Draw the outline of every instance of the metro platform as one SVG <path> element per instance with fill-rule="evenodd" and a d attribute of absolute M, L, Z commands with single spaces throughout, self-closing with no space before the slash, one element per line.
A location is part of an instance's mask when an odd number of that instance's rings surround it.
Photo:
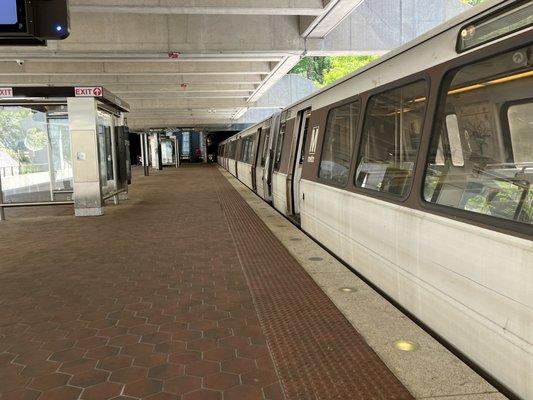
<path fill-rule="evenodd" d="M 218 400 L 279 399 L 386 399 L 493 400 L 506 398 L 497 390 L 350 271 L 230 175 L 214 166 L 185 166 L 179 169 L 158 171 L 145 178 L 136 170 L 128 201 L 106 210 L 106 216 L 74 219 L 65 207 L 32 213 L 31 209 L 9 211 L 9 219 L 0 225 L 0 399 L 87 399 Z"/>

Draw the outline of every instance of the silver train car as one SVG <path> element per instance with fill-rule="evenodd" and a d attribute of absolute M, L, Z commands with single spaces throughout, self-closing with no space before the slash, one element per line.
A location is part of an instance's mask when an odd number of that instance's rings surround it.
<path fill-rule="evenodd" d="M 341 81 L 283 110 L 279 113 L 219 144 L 218 163 L 410 314 L 422 324 L 518 398 L 533 400 L 533 1 L 489 1 L 461 15 Z"/>

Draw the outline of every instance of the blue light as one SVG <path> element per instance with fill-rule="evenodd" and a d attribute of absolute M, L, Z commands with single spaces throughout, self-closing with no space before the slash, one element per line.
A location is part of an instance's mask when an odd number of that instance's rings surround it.
<path fill-rule="evenodd" d="M 61 25 L 57 25 L 56 27 L 56 31 L 59 32 L 63 31 L 63 27 Z"/>

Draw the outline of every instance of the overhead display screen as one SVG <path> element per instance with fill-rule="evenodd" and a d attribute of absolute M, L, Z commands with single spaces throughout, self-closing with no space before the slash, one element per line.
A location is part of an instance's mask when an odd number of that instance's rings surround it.
<path fill-rule="evenodd" d="M 0 25 L 12 25 L 17 24 L 18 20 L 17 11 L 17 0 L 0 0 Z"/>

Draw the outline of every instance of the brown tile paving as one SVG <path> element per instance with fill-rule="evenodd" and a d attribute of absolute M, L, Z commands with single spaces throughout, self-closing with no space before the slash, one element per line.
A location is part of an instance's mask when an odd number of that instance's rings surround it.
<path fill-rule="evenodd" d="M 224 400 L 237 399 L 241 400 L 261 398 L 267 393 L 265 386 L 280 377 L 286 399 L 345 399 L 384 400 L 412 399 L 412 397 L 330 300 L 248 205 L 236 190 L 229 186 L 226 180 L 217 180 L 217 192 L 253 296 L 261 328 L 253 325 L 234 329 L 234 334 L 249 337 L 253 344 L 262 344 L 266 336 L 272 357 L 257 359 L 256 366 L 266 371 L 261 371 L 256 368 L 245 370 L 247 358 L 226 361 L 222 363 L 222 370 L 240 373 L 243 384 L 230 389 L 224 395 Z M 231 313 L 241 317 L 252 310 L 244 307 L 237 313 Z M 239 348 L 240 354 L 250 357 L 250 349 Z M 273 376 L 271 358 L 275 361 L 277 376 Z"/>
<path fill-rule="evenodd" d="M 75 219 L 61 211 L 58 216 L 37 217 L 38 212 L 12 214 L 0 231 L 0 240 L 4 246 L 0 260 L 0 303 L 5 311 L 0 314 L 0 399 L 146 399 L 159 400 L 208 399 L 222 399 L 223 391 L 240 384 L 240 375 L 221 372 L 222 362 L 236 358 L 238 348 L 250 345 L 258 327 L 256 320 L 250 318 L 252 299 L 212 185 L 213 178 L 223 178 L 213 168 L 191 168 L 138 179 L 132 187 L 131 201 L 118 208 L 110 207 L 106 216 L 99 218 Z M 252 354 L 241 354 L 250 357 L 248 365 L 257 369 Z M 148 227 L 148 234 L 139 235 L 139 227 Z M 263 353 L 269 355 L 266 346 L 262 343 Z"/>
<path fill-rule="evenodd" d="M 0 231 L 0 241 L 3 245 L 0 262 L 0 400 L 22 399 L 33 400 L 105 399 L 126 400 L 142 399 L 159 400 L 276 400 L 285 398 L 265 338 L 264 321 L 260 322 L 234 240 L 230 234 L 240 227 L 227 223 L 232 214 L 226 202 L 233 201 L 243 215 L 233 217 L 246 222 L 251 211 L 215 168 L 189 167 L 136 178 L 130 200 L 119 207 L 109 207 L 105 217 L 75 220 L 66 209 L 47 209 L 44 216 L 35 210 L 17 210 L 9 214 Z M 286 400 L 336 397 L 291 397 Z M 275 247 L 277 242 L 272 236 L 268 241 Z M 253 294 L 263 301 L 262 292 Z M 281 255 L 276 247 L 273 255 Z"/>

